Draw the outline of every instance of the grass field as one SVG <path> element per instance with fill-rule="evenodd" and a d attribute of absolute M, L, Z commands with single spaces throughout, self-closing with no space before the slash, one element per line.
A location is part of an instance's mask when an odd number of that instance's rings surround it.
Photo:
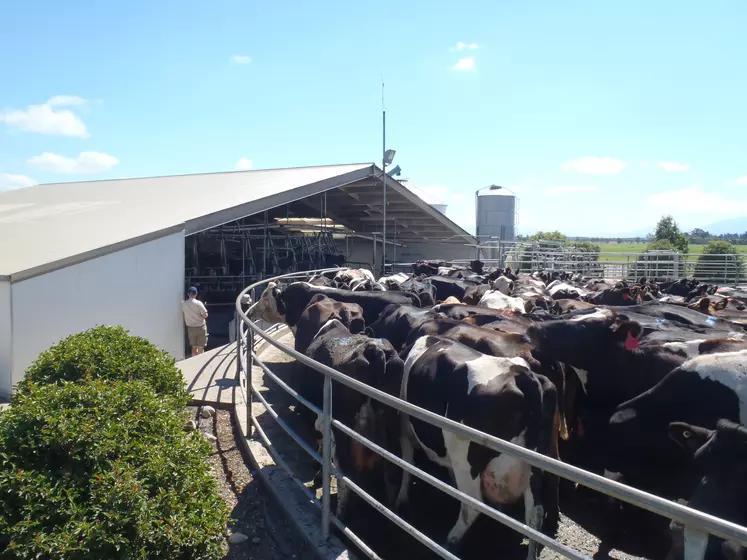
<path fill-rule="evenodd" d="M 610 243 L 600 243 L 601 253 L 640 253 L 645 251 L 647 243 L 624 243 L 620 244 Z M 694 255 L 702 254 L 705 245 L 697 245 L 691 244 L 689 247 L 689 254 Z M 619 260 L 619 256 L 602 254 L 599 260 L 604 261 Z M 741 253 L 747 254 L 747 245 L 737 245 L 736 248 Z"/>

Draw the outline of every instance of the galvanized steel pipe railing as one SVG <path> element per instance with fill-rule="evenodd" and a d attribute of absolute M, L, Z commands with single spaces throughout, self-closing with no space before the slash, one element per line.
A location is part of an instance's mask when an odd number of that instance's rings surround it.
<path fill-rule="evenodd" d="M 260 397 L 265 407 L 269 406 L 252 385 L 251 370 L 252 361 L 261 363 L 253 354 L 255 335 L 305 365 L 325 376 L 323 407 L 322 411 L 302 398 L 263 364 L 262 369 L 282 388 L 302 404 L 321 416 L 323 421 L 323 455 L 321 459 L 323 471 L 322 525 L 326 538 L 331 520 L 338 527 L 340 522 L 331 515 L 329 499 L 329 475 L 334 473 L 358 495 L 421 542 L 445 558 L 455 558 L 452 554 L 410 525 L 347 478 L 333 466 L 330 454 L 332 425 L 383 457 L 464 503 L 476 507 L 479 511 L 567 557 L 582 558 L 586 557 L 526 525 L 438 480 L 380 447 L 333 418 L 331 409 L 332 379 L 399 411 L 496 451 L 521 459 L 534 466 L 612 497 L 629 503 L 713 535 L 747 546 L 747 528 L 600 476 L 458 423 L 380 391 L 317 362 L 272 338 L 249 318 L 248 313 L 256 302 L 245 312 L 242 305 L 244 296 L 262 285 L 273 281 L 306 277 L 310 274 L 342 269 L 333 268 L 279 276 L 258 282 L 244 289 L 236 300 L 236 316 L 247 328 L 237 343 L 237 354 L 246 348 L 247 410 L 247 423 L 259 427 L 251 411 L 251 394 Z M 282 425 L 284 430 L 297 437 L 287 425 Z"/>

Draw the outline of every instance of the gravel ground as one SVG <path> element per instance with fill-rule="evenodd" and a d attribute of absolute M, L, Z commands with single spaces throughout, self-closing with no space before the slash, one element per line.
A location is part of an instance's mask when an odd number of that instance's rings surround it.
<path fill-rule="evenodd" d="M 212 442 L 213 452 L 210 457 L 214 475 L 219 483 L 219 494 L 231 510 L 229 529 L 232 534 L 241 533 L 248 538 L 240 543 L 225 542 L 225 559 L 236 560 L 311 560 L 315 558 L 284 513 L 262 487 L 260 481 L 254 478 L 235 442 L 232 418 L 228 411 L 217 410 L 215 416 L 205 419 L 199 416 L 199 407 L 188 407 L 189 418 L 198 422 L 198 428 L 201 432 L 217 437 L 216 441 Z"/>

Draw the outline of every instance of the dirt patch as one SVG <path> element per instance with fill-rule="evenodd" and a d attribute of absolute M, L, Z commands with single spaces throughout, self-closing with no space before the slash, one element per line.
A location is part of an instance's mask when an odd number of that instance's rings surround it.
<path fill-rule="evenodd" d="M 199 431 L 217 437 L 216 441 L 212 442 L 213 452 L 210 457 L 213 472 L 219 484 L 218 491 L 220 496 L 231 509 L 229 529 L 232 533 L 240 533 L 248 537 L 242 543 L 225 543 L 225 560 L 312 560 L 316 558 L 284 513 L 265 490 L 246 464 L 234 438 L 234 425 L 230 412 L 217 409 L 215 416 L 205 419 L 199 416 L 200 407 L 188 407 L 189 418 L 197 422 Z"/>

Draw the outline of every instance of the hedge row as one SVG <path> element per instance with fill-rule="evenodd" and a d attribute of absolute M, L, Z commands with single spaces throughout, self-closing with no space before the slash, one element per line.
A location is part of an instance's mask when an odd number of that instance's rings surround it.
<path fill-rule="evenodd" d="M 0 558 L 128 558 L 209 559 L 222 557 L 222 540 L 228 518 L 228 510 L 218 495 L 207 457 L 211 447 L 198 432 L 185 432 L 184 407 L 189 400 L 175 361 L 143 339 L 132 337 L 119 327 L 99 327 L 66 339 L 39 357 L 14 395 L 11 409 L 0 415 Z"/>

